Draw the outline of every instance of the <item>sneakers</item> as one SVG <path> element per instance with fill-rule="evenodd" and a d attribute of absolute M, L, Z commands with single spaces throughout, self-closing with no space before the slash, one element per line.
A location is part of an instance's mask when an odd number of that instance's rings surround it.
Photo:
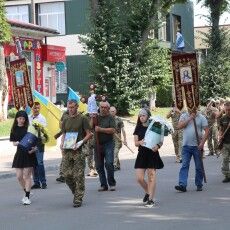
<path fill-rule="evenodd" d="M 99 188 L 98 191 L 99 192 L 108 191 L 108 187 L 105 187 L 103 186 Z"/>
<path fill-rule="evenodd" d="M 47 184 L 45 183 L 43 183 L 41 187 L 42 189 L 46 189 L 47 188 Z"/>
<path fill-rule="evenodd" d="M 116 189 L 116 187 L 114 186 L 110 186 L 110 190 L 109 188 L 110 191 L 115 191 Z"/>
<path fill-rule="evenodd" d="M 86 175 L 92 177 L 97 177 L 98 174 L 97 173 L 95 170 L 90 170 L 90 172 Z"/>
<path fill-rule="evenodd" d="M 177 191 L 186 192 L 187 190 L 185 189 L 187 188 L 181 185 L 176 185 L 175 188 Z"/>
<path fill-rule="evenodd" d="M 202 186 L 197 186 L 197 190 L 195 191 L 202 191 L 202 189 L 203 191 Z"/>
<path fill-rule="evenodd" d="M 155 204 L 153 200 L 148 200 L 146 204 L 143 206 L 150 208 L 152 208 Z"/>
<path fill-rule="evenodd" d="M 38 184 L 34 184 L 31 188 L 32 189 L 40 189 L 42 187 Z"/>
<path fill-rule="evenodd" d="M 30 205 L 31 203 L 30 199 L 27 197 L 25 197 L 22 199 L 23 205 Z"/>
<path fill-rule="evenodd" d="M 143 203 L 146 203 L 147 202 L 149 198 L 149 194 L 146 193 L 143 199 Z"/>
<path fill-rule="evenodd" d="M 55 181 L 63 183 L 65 182 L 65 178 L 62 176 L 59 177 L 55 179 L 57 180 Z"/>
<path fill-rule="evenodd" d="M 225 183 L 226 183 L 230 182 L 230 178 L 227 177 L 226 176 L 222 182 Z"/>

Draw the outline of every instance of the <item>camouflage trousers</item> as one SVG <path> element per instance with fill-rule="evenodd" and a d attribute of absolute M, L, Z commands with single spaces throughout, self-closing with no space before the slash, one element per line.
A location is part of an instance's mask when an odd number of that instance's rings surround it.
<path fill-rule="evenodd" d="M 82 152 L 81 150 L 74 151 L 72 150 L 65 150 L 63 157 L 62 168 L 65 179 L 65 181 L 74 196 L 73 203 L 80 203 L 82 202 L 85 190 L 85 177 L 84 173 L 85 169 L 85 156 Z"/>
<path fill-rule="evenodd" d="M 63 151 L 62 153 L 62 157 L 61 162 L 59 168 L 59 176 L 64 177 L 63 172 L 63 168 L 62 170 L 63 166 Z"/>
<path fill-rule="evenodd" d="M 217 126 L 215 125 L 211 126 L 209 129 L 209 133 L 207 141 L 209 152 L 211 154 L 213 154 L 217 152 L 217 147 L 218 143 L 217 136 L 217 131 L 218 133 Z"/>
<path fill-rule="evenodd" d="M 172 138 L 175 151 L 175 153 L 176 157 L 180 159 L 181 158 L 182 144 L 183 139 L 183 135 L 181 130 L 175 130 L 173 134 L 172 132 Z"/>
<path fill-rule="evenodd" d="M 86 157 L 88 167 L 90 171 L 92 170 L 96 170 L 95 168 L 94 153 L 94 140 L 92 139 L 90 139 L 82 148 L 83 153 Z"/>
<path fill-rule="evenodd" d="M 229 159 L 230 161 L 230 144 L 224 144 L 222 149 L 221 152 L 223 159 L 222 164 L 222 168 L 221 168 L 223 175 L 226 175 L 224 176 L 230 178 Z"/>
<path fill-rule="evenodd" d="M 122 143 L 119 139 L 115 138 L 114 139 L 114 144 L 115 142 L 114 151 L 114 167 L 116 168 L 120 168 L 119 153 L 120 150 L 122 146 Z"/>

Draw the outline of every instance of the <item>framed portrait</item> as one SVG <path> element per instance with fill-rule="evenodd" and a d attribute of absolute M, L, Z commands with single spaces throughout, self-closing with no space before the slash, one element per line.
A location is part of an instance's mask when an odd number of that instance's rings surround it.
<path fill-rule="evenodd" d="M 193 83 L 193 79 L 192 75 L 191 66 L 182 66 L 184 67 L 180 67 L 180 74 L 181 84 L 191 84 Z"/>
<path fill-rule="evenodd" d="M 24 86 L 24 78 L 23 71 L 19 70 L 21 71 L 17 71 L 15 72 L 16 82 L 17 87 Z"/>

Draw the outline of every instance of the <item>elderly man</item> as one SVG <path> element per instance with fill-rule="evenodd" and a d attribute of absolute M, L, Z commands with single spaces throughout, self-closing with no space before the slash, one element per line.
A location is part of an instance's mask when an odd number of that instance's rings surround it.
<path fill-rule="evenodd" d="M 195 178 L 195 183 L 197 187 L 197 191 L 202 191 L 203 174 L 202 163 L 202 157 L 201 152 L 208 137 L 209 132 L 207 119 L 203 115 L 199 113 L 194 109 L 188 113 L 183 113 L 180 118 L 178 125 L 178 129 L 183 129 L 183 137 L 182 160 L 182 166 L 180 170 L 179 177 L 179 185 L 175 185 L 175 189 L 182 192 L 186 192 L 188 174 L 191 158 L 193 156 L 195 164 L 196 171 Z M 198 133 L 199 144 L 198 142 L 196 133 L 196 128 Z M 195 123 L 197 125 L 195 130 Z M 202 134 L 204 129 L 204 135 Z"/>
<path fill-rule="evenodd" d="M 111 116 L 109 111 L 110 107 L 110 106 L 108 102 L 101 101 L 99 106 L 100 112 L 97 118 L 97 124 L 93 124 L 95 125 L 95 157 L 96 169 L 99 175 L 100 182 L 101 186 L 98 190 L 99 192 L 108 190 L 108 184 L 110 188 L 110 191 L 115 191 L 115 188 L 116 182 L 114 178 L 114 145 L 113 134 L 114 136 L 116 126 L 115 125 L 115 121 L 113 117 Z M 107 175 L 107 179 L 105 173 L 105 169 L 106 167 Z"/>
<path fill-rule="evenodd" d="M 77 101 L 73 100 L 69 100 L 67 104 L 68 112 L 69 110 L 69 115 L 63 120 L 62 125 L 62 133 L 63 133 L 60 147 L 63 151 L 63 157 L 62 168 L 66 184 L 67 184 L 74 196 L 73 201 L 73 207 L 81 207 L 85 189 L 85 178 L 84 174 L 85 170 L 85 156 L 82 152 L 82 145 L 88 141 L 91 138 L 92 134 L 90 131 L 90 125 L 88 119 L 83 115 L 77 111 L 78 107 Z M 74 137 L 74 133 L 76 137 L 75 141 L 73 137 L 69 139 L 66 137 L 70 136 Z M 72 146 L 70 146 L 70 142 L 74 142 Z"/>

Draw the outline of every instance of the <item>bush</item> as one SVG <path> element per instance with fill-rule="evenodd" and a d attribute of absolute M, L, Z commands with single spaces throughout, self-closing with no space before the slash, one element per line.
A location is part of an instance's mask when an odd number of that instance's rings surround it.
<path fill-rule="evenodd" d="M 8 110 L 8 118 L 14 118 L 17 112 L 17 109 L 16 108 L 12 108 Z"/>
<path fill-rule="evenodd" d="M 156 107 L 171 107 L 172 103 L 172 87 L 171 85 L 169 86 L 164 88 L 160 88 L 157 90 L 156 99 Z"/>

